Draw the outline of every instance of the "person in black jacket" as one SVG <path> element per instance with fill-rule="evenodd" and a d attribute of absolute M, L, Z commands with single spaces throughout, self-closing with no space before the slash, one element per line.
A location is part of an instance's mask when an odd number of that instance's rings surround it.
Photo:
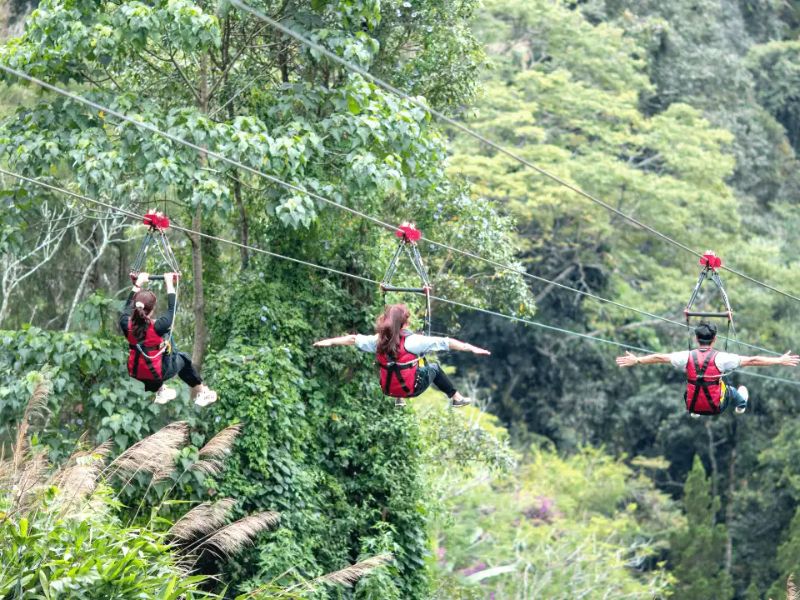
<path fill-rule="evenodd" d="M 130 351 L 128 366 L 130 375 L 143 383 L 147 391 L 156 392 L 155 402 L 161 404 L 168 402 L 177 396 L 177 391 L 163 384 L 177 374 L 191 389 L 196 405 L 205 406 L 217 400 L 217 394 L 204 385 L 200 376 L 191 361 L 190 356 L 172 347 L 171 331 L 175 316 L 176 304 L 175 283 L 178 275 L 174 273 L 164 273 L 164 280 L 167 291 L 168 307 L 167 312 L 153 319 L 157 299 L 153 291 L 140 289 L 149 279 L 149 274 L 140 273 L 122 311 L 119 322 L 121 333 L 128 338 Z"/>

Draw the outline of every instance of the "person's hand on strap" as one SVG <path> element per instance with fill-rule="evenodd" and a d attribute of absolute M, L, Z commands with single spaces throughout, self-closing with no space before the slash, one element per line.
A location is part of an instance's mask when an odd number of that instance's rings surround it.
<path fill-rule="evenodd" d="M 140 272 L 137 276 L 134 286 L 133 291 L 136 292 L 140 291 L 142 286 L 149 281 L 149 274 L 145 272 Z"/>
<path fill-rule="evenodd" d="M 169 273 L 165 273 L 163 274 L 166 290 L 168 294 L 175 293 L 175 286 L 178 280 L 178 273 L 171 272 Z"/>

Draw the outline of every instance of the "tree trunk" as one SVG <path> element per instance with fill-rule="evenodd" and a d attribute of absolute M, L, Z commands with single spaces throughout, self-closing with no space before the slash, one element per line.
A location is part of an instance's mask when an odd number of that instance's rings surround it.
<path fill-rule="evenodd" d="M 192 361 L 197 369 L 201 370 L 204 358 L 207 336 L 207 326 L 205 318 L 205 308 L 203 274 L 202 237 L 197 233 L 193 233 L 189 235 L 192 247 L 193 295 L 193 310 L 195 326 L 195 331 L 192 355 Z M 201 65 L 199 91 L 199 110 L 207 116 L 209 103 L 208 90 L 208 57 L 204 55 Z M 192 221 L 192 229 L 196 232 L 200 232 L 202 227 L 202 206 L 198 205 L 194 210 Z M 206 153 L 201 153 L 199 159 L 201 167 L 205 168 L 208 162 Z"/>
<path fill-rule="evenodd" d="M 249 227 L 245 205 L 243 201 L 241 184 L 237 176 L 233 183 L 234 199 L 239 210 L 240 242 L 244 246 L 240 248 L 241 258 L 241 265 L 243 270 L 248 268 L 250 255 L 249 250 L 246 246 L 249 245 Z"/>
<path fill-rule="evenodd" d="M 735 467 L 737 456 L 735 431 L 734 434 L 734 446 L 731 452 L 728 477 L 729 478 L 727 499 L 726 512 L 726 524 L 727 536 L 725 552 L 725 571 L 730 574 L 732 566 L 733 550 L 733 542 L 731 530 L 731 523 L 733 522 L 734 512 L 733 500 L 735 489 Z"/>
<path fill-rule="evenodd" d="M 718 466 L 716 456 L 716 446 L 711 425 L 710 420 L 706 420 L 705 426 L 708 437 L 708 450 L 711 467 L 711 483 L 712 497 L 716 497 L 718 494 Z"/>
<path fill-rule="evenodd" d="M 198 370 L 201 369 L 204 358 L 207 335 L 207 328 L 205 320 L 205 307 L 203 277 L 203 263 L 201 237 L 196 232 L 189 235 L 192 247 L 193 296 L 193 311 L 195 324 L 194 341 L 192 353 L 192 361 Z M 197 232 L 201 231 L 202 223 L 202 209 L 199 205 L 195 210 L 192 222 L 192 229 Z"/>
<path fill-rule="evenodd" d="M 91 257 L 90 261 L 84 270 L 74 295 L 66 320 L 63 331 L 68 332 L 71 326 L 76 309 L 90 280 L 96 272 L 96 268 L 106 249 L 108 242 L 108 233 L 104 230 L 102 234 L 102 238 L 98 247 L 96 236 L 97 230 L 102 228 L 97 226 L 92 233 L 90 243 Z"/>
<path fill-rule="evenodd" d="M 128 247 L 125 241 L 114 242 L 118 252 L 117 275 L 117 287 L 120 289 L 127 287 L 130 281 L 130 269 L 128 259 Z"/>

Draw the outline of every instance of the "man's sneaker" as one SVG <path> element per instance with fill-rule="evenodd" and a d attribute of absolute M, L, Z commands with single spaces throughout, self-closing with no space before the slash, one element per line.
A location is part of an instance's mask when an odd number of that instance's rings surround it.
<path fill-rule="evenodd" d="M 451 402 L 451 406 L 454 408 L 462 407 L 468 405 L 472 403 L 472 400 L 469 398 L 463 397 L 459 400 L 453 399 Z"/>
<path fill-rule="evenodd" d="M 201 390 L 195 398 L 195 404 L 201 407 L 204 407 L 211 404 L 217 400 L 217 393 L 204 385 Z"/>
<path fill-rule="evenodd" d="M 742 414 L 746 411 L 747 407 L 747 401 L 749 398 L 749 392 L 745 386 L 739 386 L 738 391 L 740 395 L 744 398 L 745 402 L 745 406 L 735 408 L 735 414 Z"/>
<path fill-rule="evenodd" d="M 395 398 L 395 407 L 404 407 L 406 406 L 406 402 L 405 398 L 401 398 L 397 397 L 399 398 Z"/>
<path fill-rule="evenodd" d="M 700 418 L 701 415 L 696 413 L 691 412 L 690 415 L 691 418 Z"/>
<path fill-rule="evenodd" d="M 177 397 L 177 391 L 174 389 L 166 386 L 162 386 L 157 392 L 154 401 L 158 404 L 165 404 Z"/>

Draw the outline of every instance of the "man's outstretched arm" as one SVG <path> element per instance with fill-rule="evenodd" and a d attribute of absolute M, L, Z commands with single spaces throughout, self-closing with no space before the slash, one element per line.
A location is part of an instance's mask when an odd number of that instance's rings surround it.
<path fill-rule="evenodd" d="M 785 366 L 796 367 L 800 361 L 800 356 L 796 354 L 792 354 L 790 350 L 781 356 L 776 357 L 762 356 L 758 355 L 754 356 L 742 356 L 740 366 L 744 367 L 751 366 Z"/>
<path fill-rule="evenodd" d="M 626 352 L 625 355 L 617 357 L 616 360 L 617 365 L 621 367 L 630 367 L 639 364 L 659 364 L 670 363 L 670 355 L 661 353 L 651 354 L 639 357 L 630 352 Z"/>

